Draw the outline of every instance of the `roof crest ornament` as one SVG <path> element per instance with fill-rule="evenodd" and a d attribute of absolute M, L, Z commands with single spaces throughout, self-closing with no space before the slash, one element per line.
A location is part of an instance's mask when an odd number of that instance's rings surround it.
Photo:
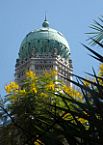
<path fill-rule="evenodd" d="M 43 27 L 48 28 L 49 26 L 49 22 L 47 21 L 46 12 L 45 13 L 45 18 L 43 23 L 42 24 Z"/>
<path fill-rule="evenodd" d="M 45 17 L 44 21 L 47 21 L 46 12 L 45 13 Z"/>

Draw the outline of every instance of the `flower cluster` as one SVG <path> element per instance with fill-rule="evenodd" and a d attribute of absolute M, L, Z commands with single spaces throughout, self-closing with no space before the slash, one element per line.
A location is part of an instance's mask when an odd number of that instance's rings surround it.
<path fill-rule="evenodd" d="M 36 75 L 33 71 L 29 70 L 31 71 L 27 71 L 26 74 L 26 78 L 31 79 L 36 79 L 38 77 Z"/>
<path fill-rule="evenodd" d="M 99 76 L 103 77 L 103 63 L 101 63 L 99 67 Z"/>
<path fill-rule="evenodd" d="M 51 81 L 52 82 L 50 82 L 45 86 L 46 90 L 56 91 L 55 90 L 55 83 Z"/>
<path fill-rule="evenodd" d="M 74 87 L 64 85 L 63 87 L 63 91 L 70 96 L 74 98 L 77 98 L 82 99 L 82 97 L 81 93 L 73 88 Z"/>
<path fill-rule="evenodd" d="M 88 122 L 86 119 L 82 118 L 78 118 L 78 121 L 83 124 L 87 124 Z"/>
<path fill-rule="evenodd" d="M 84 82 L 83 80 L 83 85 L 87 87 L 91 86 L 90 85 L 90 83 L 89 82 L 85 80 Z"/>
<path fill-rule="evenodd" d="M 15 82 L 11 82 L 11 83 L 5 86 L 5 89 L 7 93 L 11 93 L 17 91 L 19 89 L 19 85 Z"/>
<path fill-rule="evenodd" d="M 34 143 L 34 145 L 44 145 L 44 144 L 41 140 L 37 139 Z"/>
<path fill-rule="evenodd" d="M 56 77 L 54 76 L 57 76 L 58 72 L 56 70 L 52 70 L 50 71 L 44 71 L 44 74 L 43 72 L 44 77 L 49 79 L 52 78 L 52 79 Z"/>
<path fill-rule="evenodd" d="M 22 95 L 26 95 L 26 90 L 24 89 L 20 89 L 19 91 L 18 89 L 18 94 Z"/>
<path fill-rule="evenodd" d="M 33 84 L 30 84 L 30 92 L 35 93 L 37 93 L 37 88 L 35 83 L 31 83 Z"/>
<path fill-rule="evenodd" d="M 101 86 L 102 85 L 103 87 L 103 63 L 101 63 L 99 67 L 98 77 L 101 77 L 99 78 L 98 79 L 98 80 Z"/>
<path fill-rule="evenodd" d="M 57 72 L 56 71 L 46 72 L 42 76 L 38 77 L 37 76 L 33 71 L 29 71 L 27 72 L 26 73 L 26 78 L 24 82 L 24 85 L 20 88 L 18 84 L 15 82 L 11 82 L 9 85 L 5 86 L 5 89 L 7 93 L 11 93 L 12 91 L 12 97 L 9 97 L 15 99 L 16 101 L 16 96 L 18 99 L 18 96 L 22 96 L 24 97 L 30 95 L 30 93 L 33 94 L 35 94 L 43 98 L 48 98 L 50 92 L 52 92 L 52 96 L 54 93 L 55 92 L 59 92 L 64 94 L 65 93 L 72 97 L 81 99 L 82 97 L 81 93 L 73 88 L 74 87 L 63 85 L 63 84 L 59 82 L 58 84 L 56 79 L 55 81 L 55 75 L 57 75 Z M 13 95 L 14 93 L 14 97 Z"/>
<path fill-rule="evenodd" d="M 48 96 L 46 93 L 42 92 L 40 93 L 40 97 L 42 97 L 47 98 Z"/>

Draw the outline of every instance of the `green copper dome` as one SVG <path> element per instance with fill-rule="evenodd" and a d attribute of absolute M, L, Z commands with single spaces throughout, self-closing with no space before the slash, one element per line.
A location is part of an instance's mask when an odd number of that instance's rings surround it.
<path fill-rule="evenodd" d="M 56 30 L 53 29 L 49 27 L 49 24 L 47 20 L 45 19 L 42 25 L 42 28 L 38 29 L 35 30 L 27 34 L 23 41 L 22 42 L 20 48 L 19 55 L 19 59 L 26 59 L 30 57 L 32 56 L 30 55 L 36 56 L 34 55 L 47 54 L 51 54 L 51 55 L 55 53 L 58 55 L 62 56 L 60 57 L 67 59 L 65 60 L 69 60 L 70 50 L 68 44 L 68 43 L 62 34 Z"/>

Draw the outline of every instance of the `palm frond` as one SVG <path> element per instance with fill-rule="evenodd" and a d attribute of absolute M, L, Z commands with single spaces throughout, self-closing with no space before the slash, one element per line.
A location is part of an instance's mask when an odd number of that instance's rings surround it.
<path fill-rule="evenodd" d="M 95 20 L 94 19 L 94 24 L 91 25 L 90 28 L 95 31 L 89 33 L 85 33 L 91 35 L 89 39 L 91 45 L 95 45 L 98 43 L 94 42 L 97 41 L 101 43 L 102 45 L 103 43 L 103 27 L 102 23 L 103 21 L 103 17 L 102 16 L 98 18 L 99 22 Z M 91 38 L 95 39 L 96 40 L 94 41 L 91 40 Z"/>

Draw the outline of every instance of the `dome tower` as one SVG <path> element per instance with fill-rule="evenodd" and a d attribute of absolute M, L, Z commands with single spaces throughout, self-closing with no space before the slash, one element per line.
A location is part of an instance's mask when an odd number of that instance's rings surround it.
<path fill-rule="evenodd" d="M 43 74 L 41 73 L 45 70 L 49 71 L 52 69 L 54 69 L 58 71 L 58 75 L 57 77 L 61 80 L 62 80 L 67 84 L 66 80 L 63 78 L 66 77 L 71 78 L 72 68 L 72 63 L 70 57 L 70 49 L 67 41 L 64 37 L 62 33 L 49 27 L 49 22 L 45 19 L 42 25 L 42 28 L 37 29 L 27 34 L 23 40 L 20 47 L 18 59 L 16 60 L 15 71 L 15 79 L 18 83 L 19 82 L 24 79 L 25 73 L 26 71 L 30 70 L 34 71 L 38 74 Z"/>

